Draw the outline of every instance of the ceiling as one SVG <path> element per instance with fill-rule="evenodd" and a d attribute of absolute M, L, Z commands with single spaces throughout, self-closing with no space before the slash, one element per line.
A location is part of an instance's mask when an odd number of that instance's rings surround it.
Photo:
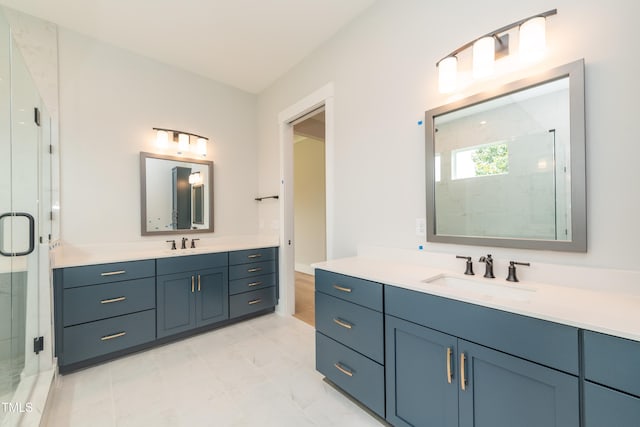
<path fill-rule="evenodd" d="M 375 0 L 116 0 L 0 0 L 1 4 L 144 56 L 175 66 L 252 93 L 258 93 L 266 88 L 372 4 Z"/>

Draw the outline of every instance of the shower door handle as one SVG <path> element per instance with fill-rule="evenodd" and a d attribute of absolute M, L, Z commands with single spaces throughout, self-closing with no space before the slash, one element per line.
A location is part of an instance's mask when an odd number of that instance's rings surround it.
<path fill-rule="evenodd" d="M 26 251 L 18 252 L 4 252 L 0 247 L 0 254 L 7 257 L 24 256 L 31 254 L 35 248 L 35 221 L 33 216 L 27 213 L 21 212 L 8 212 L 0 215 L 0 225 L 4 218 L 9 217 L 23 217 L 27 218 L 29 225 L 29 246 Z M 0 227 L 0 241 L 4 241 L 4 237 L 2 232 L 2 228 Z"/>

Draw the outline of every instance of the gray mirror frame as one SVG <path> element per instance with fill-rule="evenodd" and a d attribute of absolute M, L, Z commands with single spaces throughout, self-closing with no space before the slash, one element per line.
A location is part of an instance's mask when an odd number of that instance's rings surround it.
<path fill-rule="evenodd" d="M 214 196 L 213 185 L 214 181 L 213 174 L 213 161 L 204 160 L 142 152 L 140 152 L 140 180 L 141 202 L 141 234 L 144 236 L 189 234 L 202 233 L 210 233 L 214 232 Z M 201 164 L 208 166 L 208 181 L 204 187 L 209 189 L 209 201 L 208 205 L 209 213 L 209 227 L 205 229 L 192 229 L 161 231 L 154 231 L 150 232 L 146 230 L 147 206 L 146 183 L 146 159 L 149 158 Z"/>
<path fill-rule="evenodd" d="M 425 123 L 426 137 L 425 154 L 427 233 L 427 241 L 431 242 L 513 248 L 575 252 L 587 252 L 586 174 L 585 129 L 584 58 L 571 63 L 552 69 L 538 75 L 509 83 L 494 90 L 482 93 L 430 110 L 425 113 Z M 435 143 L 434 120 L 438 116 L 562 78 L 569 77 L 570 116 L 571 211 L 572 241 L 534 240 L 526 239 L 440 235 L 436 234 L 435 177 Z"/>

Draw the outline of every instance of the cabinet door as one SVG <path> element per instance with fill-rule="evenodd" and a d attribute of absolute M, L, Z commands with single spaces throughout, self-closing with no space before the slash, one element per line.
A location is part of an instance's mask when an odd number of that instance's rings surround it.
<path fill-rule="evenodd" d="M 179 273 L 168 275 L 158 276 L 156 281 L 157 305 L 157 335 L 159 338 L 186 331 L 194 327 L 196 323 L 195 304 L 195 283 L 196 277 L 195 273 Z"/>
<path fill-rule="evenodd" d="M 386 384 L 387 420 L 395 426 L 431 426 L 454 427 L 458 426 L 458 390 L 456 370 L 456 338 L 391 316 L 386 315 Z"/>
<path fill-rule="evenodd" d="M 459 394 L 459 414 L 461 427 L 556 427 L 579 427 L 579 399 L 578 378 L 525 360 L 461 340 L 458 343 L 459 354 L 458 359 L 460 376 L 464 373 L 465 382 L 464 391 L 461 382 Z"/>
<path fill-rule="evenodd" d="M 640 397 L 637 397 L 610 389 L 585 380 L 584 393 L 585 421 L 585 427 L 607 427 L 611 426 L 620 427 L 637 427 L 640 422 Z"/>
<path fill-rule="evenodd" d="M 227 267 L 222 268 L 210 269 L 201 271 L 196 274 L 196 326 L 202 326 L 218 322 L 229 318 L 228 287 Z"/>

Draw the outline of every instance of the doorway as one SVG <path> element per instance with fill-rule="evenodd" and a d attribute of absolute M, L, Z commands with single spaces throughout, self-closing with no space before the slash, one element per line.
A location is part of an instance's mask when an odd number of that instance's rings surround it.
<path fill-rule="evenodd" d="M 324 106 L 318 110 L 315 110 L 292 123 L 294 135 L 293 159 L 294 181 L 294 228 L 295 244 L 294 248 L 295 292 L 295 309 L 294 316 L 315 327 L 314 280 L 314 271 L 311 264 L 326 261 L 326 211 L 325 156 L 325 115 Z"/>
<path fill-rule="evenodd" d="M 324 163 L 325 177 L 325 260 L 332 260 L 333 213 L 334 187 L 333 177 L 334 127 L 334 88 L 332 83 L 329 83 L 282 111 L 278 116 L 280 135 L 280 215 L 280 235 L 279 264 L 280 277 L 279 281 L 280 297 L 277 312 L 286 315 L 294 315 L 296 298 L 295 283 L 295 271 L 296 267 L 295 246 L 294 165 L 294 125 L 299 119 L 303 119 L 311 113 L 318 113 L 324 105 L 324 127 L 325 131 L 324 144 L 325 159 Z"/>

